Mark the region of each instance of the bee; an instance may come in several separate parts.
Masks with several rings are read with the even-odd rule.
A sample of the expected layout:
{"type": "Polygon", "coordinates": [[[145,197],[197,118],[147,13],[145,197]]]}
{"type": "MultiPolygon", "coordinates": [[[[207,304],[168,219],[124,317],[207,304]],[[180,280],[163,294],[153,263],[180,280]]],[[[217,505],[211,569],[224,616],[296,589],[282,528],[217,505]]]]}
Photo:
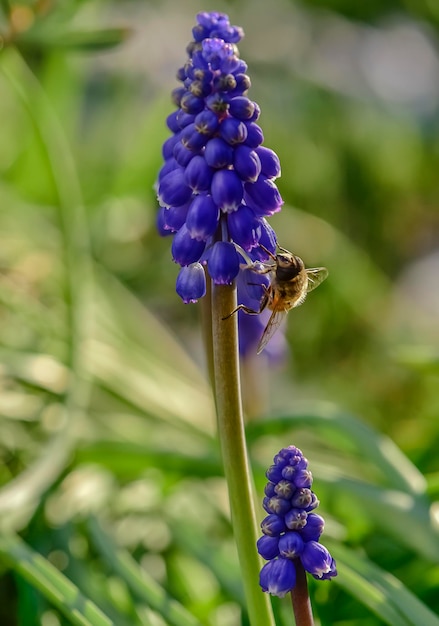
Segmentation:
{"type": "Polygon", "coordinates": [[[252,265],[247,268],[259,274],[270,274],[270,282],[269,286],[261,285],[264,290],[259,310],[252,309],[242,304],[238,305],[224,320],[228,318],[239,310],[243,310],[246,314],[259,314],[267,308],[272,312],[258,345],[257,354],[260,354],[279,327],[286,314],[293,308],[302,304],[308,293],[320,285],[328,277],[328,270],[324,267],[306,269],[302,259],[283,248],[279,247],[280,252],[275,255],[263,246],[259,245],[274,262],[265,264],[262,268],[252,265]]]}

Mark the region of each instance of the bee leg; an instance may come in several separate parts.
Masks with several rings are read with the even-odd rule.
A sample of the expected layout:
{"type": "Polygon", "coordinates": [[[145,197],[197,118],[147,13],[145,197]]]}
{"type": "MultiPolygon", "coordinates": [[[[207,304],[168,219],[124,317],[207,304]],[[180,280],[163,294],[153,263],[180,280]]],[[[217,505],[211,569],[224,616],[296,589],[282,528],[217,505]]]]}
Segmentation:
{"type": "MultiPolygon", "coordinates": [[[[264,251],[276,262],[276,255],[274,254],[263,245],[259,243],[259,247],[264,251]]],[[[282,249],[281,247],[280,249],[282,249]]],[[[287,252],[286,250],[285,252],[287,252]]]]}
{"type": "Polygon", "coordinates": [[[266,307],[269,301],[269,289],[265,285],[261,285],[264,287],[264,295],[261,301],[259,310],[252,309],[243,304],[238,305],[231,313],[221,319],[225,320],[229,318],[239,310],[243,310],[247,314],[253,315],[257,315],[261,313],[266,307]]]}
{"type": "Polygon", "coordinates": [[[271,289],[270,291],[270,286],[264,285],[266,284],[256,283],[247,283],[248,285],[261,287],[264,293],[263,294],[263,298],[261,302],[261,307],[259,313],[262,312],[265,307],[268,303],[269,296],[271,289]]]}
{"type": "Polygon", "coordinates": [[[261,287],[261,288],[264,292],[264,296],[268,289],[267,285],[259,283],[256,283],[248,282],[247,285],[252,286],[261,287]]]}
{"type": "Polygon", "coordinates": [[[291,254],[288,250],[278,245],[279,250],[285,253],[290,254],[291,254]]]}
{"type": "Polygon", "coordinates": [[[268,265],[261,269],[257,267],[250,267],[249,269],[254,272],[261,275],[266,274],[272,271],[274,271],[275,267],[275,265],[268,265]]]}
{"type": "Polygon", "coordinates": [[[248,314],[255,315],[259,314],[262,310],[255,310],[248,307],[246,305],[240,304],[234,309],[231,313],[221,319],[225,320],[229,318],[238,311],[241,310],[248,314]]]}
{"type": "Polygon", "coordinates": [[[248,285],[261,287],[263,291],[263,294],[261,302],[260,309],[259,313],[261,313],[267,305],[270,297],[271,290],[270,286],[264,285],[266,284],[256,283],[248,283],[248,285]]]}

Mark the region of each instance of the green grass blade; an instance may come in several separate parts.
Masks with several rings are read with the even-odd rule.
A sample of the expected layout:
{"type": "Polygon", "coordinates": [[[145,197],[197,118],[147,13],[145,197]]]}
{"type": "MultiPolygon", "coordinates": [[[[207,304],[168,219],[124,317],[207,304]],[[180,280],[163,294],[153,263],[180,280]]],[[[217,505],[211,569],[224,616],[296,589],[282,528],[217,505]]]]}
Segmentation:
{"type": "Polygon", "coordinates": [[[123,579],[134,594],[149,607],[160,613],[170,626],[201,626],[200,622],[175,600],[169,597],[164,589],[141,568],[128,552],[115,546],[96,520],[92,517],[89,522],[89,527],[94,543],[105,559],[119,576],[123,579]]]}
{"type": "Polygon", "coordinates": [[[37,552],[33,550],[17,536],[12,534],[0,536],[0,558],[29,583],[38,590],[75,626],[110,626],[114,624],[94,603],[81,593],[77,587],[60,572],[46,559],[37,552]]]}
{"type": "Polygon", "coordinates": [[[67,463],[76,443],[76,424],[83,419],[88,406],[91,389],[90,377],[86,373],[82,346],[90,331],[91,319],[91,305],[92,275],[88,229],[79,183],[73,158],[62,128],[37,78],[17,51],[10,49],[3,55],[0,67],[20,103],[27,112],[47,156],[48,169],[47,174],[54,181],[58,197],[59,221],[63,236],[63,258],[66,269],[65,281],[68,325],[68,347],[67,364],[71,371],[68,388],[63,399],[68,424],[60,435],[62,439],[61,445],[57,446],[58,436],[50,443],[58,451],[53,458],[45,451],[32,467],[19,477],[22,499],[11,498],[10,487],[3,502],[5,508],[19,507],[19,512],[31,513],[39,498],[53,482],[67,463]]]}
{"type": "Polygon", "coordinates": [[[311,405],[297,406],[294,413],[249,424],[248,435],[250,439],[254,439],[268,432],[272,434],[284,432],[288,428],[295,428],[304,426],[308,429],[313,429],[325,435],[329,430],[340,435],[338,441],[341,445],[345,444],[352,452],[352,447],[366,459],[380,470],[385,478],[386,484],[393,488],[411,492],[415,497],[426,493],[426,480],[418,470],[389,438],[376,432],[366,424],[328,403],[320,403],[311,405]]]}
{"type": "Polygon", "coordinates": [[[155,317],[118,281],[97,266],[96,313],[96,342],[86,347],[87,362],[91,375],[114,394],[123,397],[139,409],[167,420],[184,422],[195,431],[211,435],[214,431],[214,407],[211,393],[202,370],[189,358],[170,331],[155,317]]]}
{"type": "Polygon", "coordinates": [[[326,540],[325,544],[336,558],[339,575],[334,581],[368,607],[382,620],[391,626],[439,626],[439,618],[432,613],[428,608],[397,579],[389,573],[384,571],[364,557],[344,547],[326,540]]]}
{"type": "Polygon", "coordinates": [[[20,49],[28,53],[35,51],[46,50],[53,48],[62,50],[69,49],[85,52],[90,52],[104,50],[120,45],[123,42],[131,35],[131,30],[127,28],[116,28],[99,29],[84,31],[78,31],[66,30],[58,32],[49,31],[42,29],[35,29],[29,33],[25,33],[17,39],[17,44],[20,49]]]}
{"type": "Polygon", "coordinates": [[[30,517],[40,501],[40,497],[55,481],[64,468],[73,450],[74,431],[75,425],[72,420],[66,420],[66,426],[57,434],[42,448],[38,459],[7,484],[0,491],[0,524],[1,528],[20,526],[30,517]]]}
{"type": "Polygon", "coordinates": [[[165,450],[156,446],[149,446],[125,441],[121,442],[101,441],[83,447],[77,451],[75,458],[77,463],[95,463],[107,468],[115,475],[125,478],[136,479],[146,467],[166,467],[168,471],[177,473],[187,478],[191,477],[202,478],[221,476],[222,468],[217,450],[212,449],[207,453],[200,455],[191,455],[180,452],[165,450]]]}
{"type": "MultiPolygon", "coordinates": [[[[91,256],[88,225],[75,163],[62,127],[44,91],[37,78],[17,51],[9,49],[2,59],[1,69],[20,102],[27,112],[47,156],[48,168],[47,174],[54,182],[58,198],[59,220],[63,238],[63,250],[66,269],[66,296],[70,329],[69,344],[69,364],[74,372],[80,379],[80,371],[83,367],[82,357],[80,352],[83,336],[90,326],[90,306],[92,282],[91,256]]],[[[76,396],[87,395],[83,389],[76,396]]]]}
{"type": "Polygon", "coordinates": [[[331,483],[337,491],[347,493],[352,503],[356,502],[367,510],[370,519],[374,524],[376,528],[381,528],[393,538],[431,562],[439,561],[439,536],[432,523],[428,505],[422,506],[409,494],[403,492],[385,489],[363,482],[341,477],[331,476],[331,468],[325,467],[326,478],[318,478],[323,482],[331,483]],[[411,532],[406,532],[409,527],[411,532]]]}

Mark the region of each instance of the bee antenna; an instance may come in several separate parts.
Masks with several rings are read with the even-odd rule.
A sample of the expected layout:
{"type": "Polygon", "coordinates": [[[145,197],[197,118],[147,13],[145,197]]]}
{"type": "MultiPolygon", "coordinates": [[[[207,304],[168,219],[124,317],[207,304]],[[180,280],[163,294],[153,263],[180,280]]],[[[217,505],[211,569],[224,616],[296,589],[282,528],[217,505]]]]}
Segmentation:
{"type": "Polygon", "coordinates": [[[262,244],[260,243],[259,242],[259,247],[264,251],[275,261],[276,261],[276,256],[262,244]]]}
{"type": "Polygon", "coordinates": [[[278,245],[279,250],[280,250],[285,253],[290,254],[291,254],[288,250],[278,245]]]}

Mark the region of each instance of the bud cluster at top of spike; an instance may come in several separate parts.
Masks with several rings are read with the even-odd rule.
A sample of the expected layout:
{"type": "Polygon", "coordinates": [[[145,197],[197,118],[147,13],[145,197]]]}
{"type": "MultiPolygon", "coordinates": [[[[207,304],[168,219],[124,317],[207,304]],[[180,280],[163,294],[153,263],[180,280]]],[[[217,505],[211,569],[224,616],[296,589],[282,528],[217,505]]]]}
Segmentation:
{"type": "MultiPolygon", "coordinates": [[[[177,78],[183,84],[172,92],[176,110],[167,117],[167,125],[173,134],[163,145],[164,163],[158,175],[157,190],[159,203],[158,228],[162,235],[173,234],[172,257],[181,267],[175,288],[185,303],[194,302],[205,295],[206,286],[203,265],[207,265],[208,273],[216,284],[231,284],[241,271],[240,264],[245,262],[240,252],[242,248],[251,260],[267,260],[268,255],[258,244],[275,253],[277,237],[265,218],[280,210],[283,202],[274,181],[280,174],[280,161],[273,151],[263,146],[263,133],[257,122],[260,112],[259,106],[246,96],[250,83],[246,63],[239,58],[237,44],[243,36],[243,29],[231,25],[226,14],[211,12],[197,14],[197,24],[193,29],[193,41],[187,46],[188,60],[178,71],[177,78]]],[[[260,300],[264,292],[261,286],[255,299],[260,300]]]]}
{"type": "Polygon", "coordinates": [[[263,535],[257,542],[258,553],[268,561],[263,567],[260,573],[260,584],[263,590],[277,596],[282,597],[294,588],[296,579],[295,559],[300,559],[304,569],[317,579],[329,579],[337,575],[336,563],[326,548],[318,542],[324,527],[324,518],[313,512],[320,503],[311,488],[312,484],[312,475],[308,468],[308,462],[299,449],[294,446],[290,446],[281,450],[274,458],[273,465],[267,470],[266,475],[269,481],[265,488],[264,508],[268,514],[261,523],[263,535]]]}

